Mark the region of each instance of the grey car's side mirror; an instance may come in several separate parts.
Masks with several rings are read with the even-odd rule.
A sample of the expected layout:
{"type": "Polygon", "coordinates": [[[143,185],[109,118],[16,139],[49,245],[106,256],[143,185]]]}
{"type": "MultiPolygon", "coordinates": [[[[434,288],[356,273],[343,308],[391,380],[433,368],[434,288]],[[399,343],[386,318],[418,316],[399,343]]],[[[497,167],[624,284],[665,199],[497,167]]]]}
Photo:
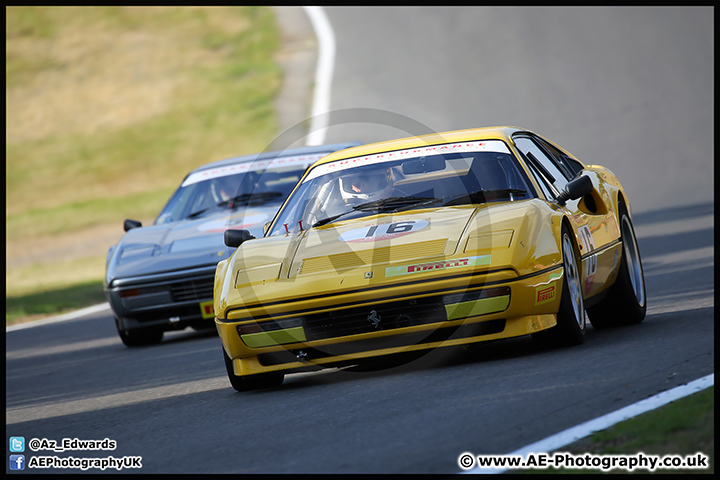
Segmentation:
{"type": "Polygon", "coordinates": [[[248,240],[256,238],[247,230],[241,229],[229,229],[224,232],[224,241],[227,247],[239,247],[243,243],[248,240]]]}
{"type": "Polygon", "coordinates": [[[567,184],[565,189],[558,195],[557,200],[560,205],[564,205],[569,200],[573,200],[581,198],[591,192],[593,188],[592,180],[587,176],[582,176],[573,180],[567,184]]]}
{"type": "Polygon", "coordinates": [[[134,228],[138,228],[143,226],[141,222],[136,220],[126,219],[124,222],[124,231],[126,232],[134,228]]]}

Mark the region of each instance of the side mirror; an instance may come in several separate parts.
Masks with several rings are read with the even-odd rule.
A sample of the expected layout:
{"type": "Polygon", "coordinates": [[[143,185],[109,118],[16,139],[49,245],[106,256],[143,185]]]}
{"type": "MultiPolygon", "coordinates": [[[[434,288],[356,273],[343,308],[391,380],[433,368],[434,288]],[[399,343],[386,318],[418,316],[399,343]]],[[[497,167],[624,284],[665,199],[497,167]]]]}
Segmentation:
{"type": "Polygon", "coordinates": [[[247,230],[241,229],[242,230],[233,229],[229,229],[224,232],[224,242],[226,246],[233,247],[239,247],[243,243],[248,240],[256,238],[247,230]]]}
{"type": "Polygon", "coordinates": [[[263,228],[263,234],[266,235],[269,228],[272,222],[273,221],[270,221],[266,223],[263,228]]]}
{"type": "Polygon", "coordinates": [[[136,220],[126,219],[124,222],[124,231],[126,232],[134,228],[138,228],[143,226],[141,222],[136,220]]]}
{"type": "Polygon", "coordinates": [[[581,198],[591,192],[594,187],[591,180],[588,176],[582,176],[573,180],[567,184],[565,190],[562,191],[557,198],[558,203],[564,206],[567,201],[581,198]]]}

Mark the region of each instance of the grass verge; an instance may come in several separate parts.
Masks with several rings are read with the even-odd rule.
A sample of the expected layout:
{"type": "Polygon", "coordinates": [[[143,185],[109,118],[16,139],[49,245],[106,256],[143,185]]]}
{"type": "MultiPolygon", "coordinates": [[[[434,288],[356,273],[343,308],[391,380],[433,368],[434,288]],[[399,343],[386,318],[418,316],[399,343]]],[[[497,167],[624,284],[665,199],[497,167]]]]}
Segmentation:
{"type": "Polygon", "coordinates": [[[263,151],[279,131],[275,105],[284,78],[275,58],[280,49],[280,37],[273,10],[268,7],[233,6],[81,6],[7,6],[6,17],[6,324],[86,306],[101,300],[106,250],[123,236],[122,221],[128,217],[150,223],[189,170],[209,162],[263,151]]]}
{"type": "Polygon", "coordinates": [[[6,298],[6,320],[8,325],[25,322],[78,310],[85,307],[99,304],[105,302],[102,281],[91,281],[60,288],[6,298]]]}
{"type": "MultiPolygon", "coordinates": [[[[555,452],[566,452],[576,456],[581,456],[587,453],[604,456],[617,455],[634,455],[642,452],[645,456],[654,455],[659,457],[670,456],[693,457],[698,453],[708,456],[708,468],[687,469],[673,468],[657,468],[652,473],[660,474],[714,474],[714,385],[702,391],[613,426],[555,452]]],[[[648,468],[603,470],[599,468],[549,468],[547,469],[511,470],[507,473],[574,474],[647,474],[651,472],[648,468]]],[[[609,461],[609,457],[604,457],[597,461],[609,461]]]]}

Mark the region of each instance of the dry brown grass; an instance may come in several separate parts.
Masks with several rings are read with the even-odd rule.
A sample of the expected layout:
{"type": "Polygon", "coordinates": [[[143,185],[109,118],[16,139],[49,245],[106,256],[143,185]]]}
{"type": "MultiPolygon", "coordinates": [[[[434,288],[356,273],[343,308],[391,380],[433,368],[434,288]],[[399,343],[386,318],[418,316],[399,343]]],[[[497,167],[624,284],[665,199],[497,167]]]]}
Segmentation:
{"type": "Polygon", "coordinates": [[[272,58],[278,53],[277,26],[269,8],[231,7],[6,7],[6,188],[6,297],[103,278],[106,250],[123,236],[122,218],[136,218],[148,224],[188,170],[204,163],[263,150],[277,133],[273,102],[281,88],[282,73],[272,58]]]}

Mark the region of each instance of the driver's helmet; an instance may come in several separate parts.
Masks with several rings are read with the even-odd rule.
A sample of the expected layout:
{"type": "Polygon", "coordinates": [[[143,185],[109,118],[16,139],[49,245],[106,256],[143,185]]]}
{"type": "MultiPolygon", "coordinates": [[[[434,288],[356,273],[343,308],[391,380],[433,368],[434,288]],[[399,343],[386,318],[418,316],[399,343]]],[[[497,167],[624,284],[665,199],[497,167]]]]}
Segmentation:
{"type": "Polygon", "coordinates": [[[216,204],[217,203],[226,202],[234,196],[238,186],[233,181],[233,176],[224,176],[212,180],[210,185],[211,193],[216,204]]]}
{"type": "Polygon", "coordinates": [[[369,202],[379,200],[388,197],[393,188],[393,178],[392,169],[388,167],[386,168],[376,168],[371,170],[363,169],[349,173],[339,178],[340,190],[344,203],[349,204],[356,204],[369,202]]]}

